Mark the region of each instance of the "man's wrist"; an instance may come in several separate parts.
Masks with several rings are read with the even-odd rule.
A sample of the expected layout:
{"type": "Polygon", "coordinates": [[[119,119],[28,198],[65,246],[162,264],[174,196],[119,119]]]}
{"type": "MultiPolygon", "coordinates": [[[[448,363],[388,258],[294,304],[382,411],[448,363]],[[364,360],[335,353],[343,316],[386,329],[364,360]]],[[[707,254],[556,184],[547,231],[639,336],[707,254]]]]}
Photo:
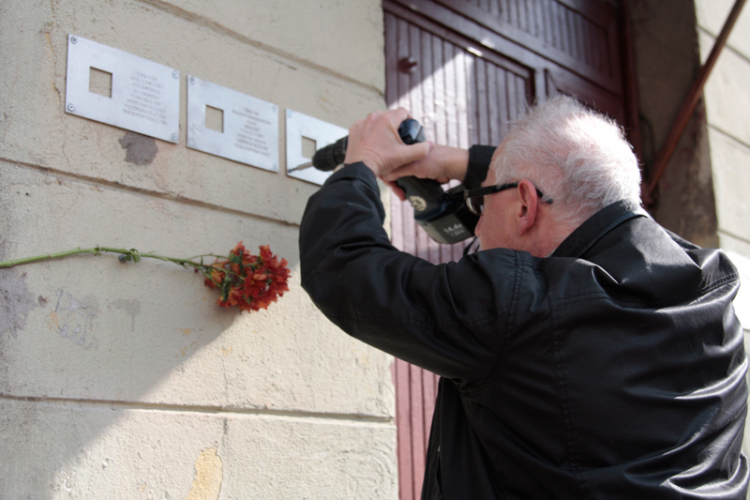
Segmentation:
{"type": "Polygon", "coordinates": [[[368,157],[360,157],[352,156],[351,158],[349,157],[345,158],[344,166],[345,165],[362,164],[372,171],[376,178],[379,174],[380,170],[378,161],[368,157]]]}

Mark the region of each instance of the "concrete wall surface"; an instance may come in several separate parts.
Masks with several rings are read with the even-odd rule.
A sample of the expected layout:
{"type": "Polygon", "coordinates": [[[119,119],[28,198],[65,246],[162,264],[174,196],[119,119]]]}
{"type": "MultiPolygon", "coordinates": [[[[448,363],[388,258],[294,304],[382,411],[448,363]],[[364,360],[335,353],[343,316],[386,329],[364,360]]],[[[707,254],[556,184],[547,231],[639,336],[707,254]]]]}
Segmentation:
{"type": "MultiPolygon", "coordinates": [[[[750,230],[748,193],[750,186],[750,90],[750,9],[745,5],[704,89],[717,217],[720,246],[725,249],[739,269],[743,285],[735,301],[735,307],[745,330],[745,345],[750,351],[750,230]]],[[[701,59],[706,60],[734,4],[734,0],[695,0],[701,59]]],[[[750,457],[750,425],[746,429],[744,445],[745,453],[750,457]]]]}
{"type": "MultiPolygon", "coordinates": [[[[630,0],[632,22],[643,148],[642,158],[647,178],[659,152],[700,67],[695,9],[691,2],[680,0],[630,0]]],[[[707,128],[703,104],[701,102],[688,124],[658,186],[655,206],[648,207],[655,219],[663,226],[704,247],[717,247],[718,243],[707,128]]]]}
{"type": "MultiPolygon", "coordinates": [[[[740,254],[750,257],[750,223],[746,216],[749,206],[745,189],[750,188],[750,172],[746,167],[750,158],[750,129],[748,117],[750,113],[750,94],[747,89],[750,82],[750,10],[745,6],[726,45],[706,85],[704,94],[711,147],[711,157],[717,204],[717,212],[721,245],[740,254]]],[[[729,0],[696,0],[696,7],[702,61],[707,58],[735,1],[729,0]]]]}
{"type": "Polygon", "coordinates": [[[297,230],[306,200],[318,186],[285,176],[285,109],[291,109],[345,127],[374,109],[383,109],[384,77],[382,10],[379,0],[248,1],[146,0],[1,0],[0,7],[0,260],[98,245],[139,249],[179,258],[206,253],[226,254],[241,239],[254,254],[262,243],[290,262],[290,291],[265,311],[242,313],[216,307],[217,292],[204,287],[202,277],[170,263],[144,259],[139,263],[120,264],[115,255],[84,255],[0,270],[0,499],[179,499],[398,498],[391,358],[344,335],[316,310],[300,287],[297,230]],[[71,33],[181,71],[179,144],[173,144],[65,113],[67,38],[71,33]],[[281,172],[274,173],[186,148],[186,76],[189,74],[278,105],[281,172]]]}

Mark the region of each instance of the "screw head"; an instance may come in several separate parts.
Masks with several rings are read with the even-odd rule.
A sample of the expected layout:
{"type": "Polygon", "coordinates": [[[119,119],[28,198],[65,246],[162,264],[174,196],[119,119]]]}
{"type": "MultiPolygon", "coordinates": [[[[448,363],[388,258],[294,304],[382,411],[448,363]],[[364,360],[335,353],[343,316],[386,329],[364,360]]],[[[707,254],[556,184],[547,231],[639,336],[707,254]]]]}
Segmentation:
{"type": "Polygon", "coordinates": [[[76,111],[75,110],[75,106],[71,103],[70,102],[67,106],[67,110],[70,112],[76,111]]]}
{"type": "Polygon", "coordinates": [[[70,41],[72,44],[76,44],[77,42],[77,38],[75,36],[71,36],[70,41]]]}
{"type": "Polygon", "coordinates": [[[191,140],[188,141],[188,145],[191,147],[194,147],[195,145],[195,141],[191,139],[191,140]]]}
{"type": "Polygon", "coordinates": [[[196,83],[195,82],[195,78],[191,76],[189,79],[189,83],[192,84],[196,83]]]}
{"type": "Polygon", "coordinates": [[[176,142],[177,141],[177,137],[178,137],[176,133],[172,134],[171,137],[172,141],[176,142]]]}
{"type": "Polygon", "coordinates": [[[179,78],[179,71],[175,70],[174,72],[173,70],[172,76],[175,78],[179,78]]]}
{"type": "Polygon", "coordinates": [[[291,117],[292,116],[292,112],[293,111],[289,110],[287,112],[287,117],[291,117]]]}

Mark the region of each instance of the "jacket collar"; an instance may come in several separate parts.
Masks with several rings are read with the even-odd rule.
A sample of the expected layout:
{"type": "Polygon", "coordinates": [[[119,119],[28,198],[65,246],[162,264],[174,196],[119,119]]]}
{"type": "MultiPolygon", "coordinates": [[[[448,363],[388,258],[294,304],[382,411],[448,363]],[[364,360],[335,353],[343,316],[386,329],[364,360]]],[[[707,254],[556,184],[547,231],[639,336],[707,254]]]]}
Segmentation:
{"type": "Polygon", "coordinates": [[[570,234],[551,255],[551,257],[580,257],[607,233],[628,220],[638,217],[649,217],[648,213],[636,204],[626,200],[621,200],[609,205],[593,215],[570,234]]]}

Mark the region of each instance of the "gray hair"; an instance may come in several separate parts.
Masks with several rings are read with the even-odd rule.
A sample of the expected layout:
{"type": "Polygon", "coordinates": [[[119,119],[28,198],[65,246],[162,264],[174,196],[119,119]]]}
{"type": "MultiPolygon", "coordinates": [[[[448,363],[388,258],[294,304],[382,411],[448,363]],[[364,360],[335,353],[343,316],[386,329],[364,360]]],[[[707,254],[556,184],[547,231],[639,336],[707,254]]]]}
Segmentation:
{"type": "Polygon", "coordinates": [[[625,199],[640,205],[640,172],[636,158],[620,127],[614,121],[587,108],[571,97],[560,95],[529,110],[527,114],[516,121],[502,144],[502,149],[491,166],[494,170],[497,183],[528,179],[538,187],[546,197],[552,198],[559,222],[579,225],[594,213],[612,203],[625,199]]]}

